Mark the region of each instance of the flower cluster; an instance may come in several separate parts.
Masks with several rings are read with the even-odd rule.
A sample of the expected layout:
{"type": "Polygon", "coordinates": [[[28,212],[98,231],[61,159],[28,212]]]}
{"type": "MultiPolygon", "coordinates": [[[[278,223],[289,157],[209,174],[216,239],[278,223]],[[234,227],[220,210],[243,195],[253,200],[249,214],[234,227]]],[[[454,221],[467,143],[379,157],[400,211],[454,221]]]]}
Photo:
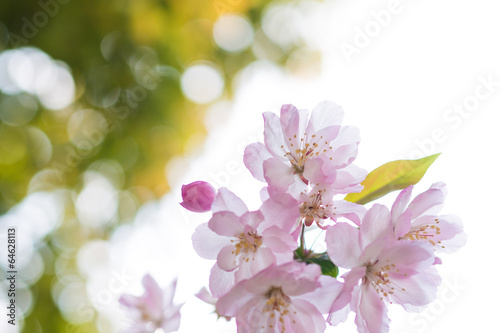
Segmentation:
{"type": "Polygon", "coordinates": [[[199,181],[182,187],[183,207],[194,212],[212,212],[209,221],[198,226],[192,237],[194,249],[203,258],[215,260],[209,279],[210,293],[204,290],[197,296],[215,306],[216,313],[228,319],[235,318],[238,333],[270,332],[308,333],[325,331],[327,325],[335,325],[345,320],[350,311],[355,313],[355,321],[359,332],[376,333],[389,331],[388,304],[399,304],[407,310],[418,309],[434,300],[440,280],[436,267],[441,261],[437,255],[455,250],[463,244],[465,237],[460,219],[453,215],[438,215],[446,194],[445,184],[435,183],[426,191],[412,198],[413,184],[405,184],[391,208],[375,203],[369,209],[343,195],[373,190],[379,198],[394,188],[388,179],[376,180],[389,185],[374,190],[363,186],[370,175],[353,164],[357,154],[360,137],[357,128],[342,125],[343,111],[337,104],[326,101],[317,105],[310,113],[290,105],[284,105],[279,116],[269,112],[264,113],[264,143],[254,143],[247,146],[244,153],[244,163],[254,177],[266,184],[261,192],[262,204],[258,210],[252,212],[237,195],[225,188],[216,190],[207,183],[199,181]],[[323,236],[326,251],[319,252],[307,247],[305,234],[313,229],[323,236]],[[338,277],[340,267],[345,274],[338,277]]]}
{"type": "Polygon", "coordinates": [[[446,186],[440,182],[411,200],[413,185],[402,190],[390,209],[382,204],[374,204],[371,208],[338,198],[339,194],[360,192],[367,172],[353,164],[360,139],[357,128],[341,125],[344,111],[337,105],[325,100],[311,111],[299,110],[292,105],[284,105],[279,116],[268,112],[264,113],[264,143],[253,143],[245,148],[244,163],[255,178],[266,183],[261,195],[263,202],[258,211],[250,211],[242,200],[227,189],[207,190],[208,183],[195,182],[190,195],[197,206],[210,207],[212,218],[197,228],[192,238],[195,250],[203,258],[216,260],[210,275],[209,286],[218,315],[235,318],[239,332],[289,332],[300,333],[323,332],[328,324],[335,325],[344,320],[350,311],[356,312],[355,321],[359,332],[389,332],[387,304],[400,304],[407,310],[416,309],[434,300],[440,279],[435,266],[442,262],[437,256],[440,252],[456,250],[464,241],[461,220],[453,215],[438,215],[446,193],[446,186]],[[305,246],[304,233],[313,228],[323,229],[327,253],[316,253],[305,246]],[[346,273],[337,279],[338,267],[345,269],[346,273]],[[216,193],[215,197],[204,195],[208,193],[216,193]],[[198,186],[200,195],[195,194],[198,186]],[[206,202],[199,204],[204,197],[206,202]]]}

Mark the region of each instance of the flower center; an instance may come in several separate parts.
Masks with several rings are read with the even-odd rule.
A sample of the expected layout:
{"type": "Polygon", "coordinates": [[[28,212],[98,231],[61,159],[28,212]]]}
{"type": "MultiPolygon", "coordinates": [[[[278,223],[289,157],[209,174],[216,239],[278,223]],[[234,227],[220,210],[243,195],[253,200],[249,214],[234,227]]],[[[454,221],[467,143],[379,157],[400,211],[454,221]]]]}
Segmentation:
{"type": "MultiPolygon", "coordinates": [[[[390,263],[390,260],[388,260],[385,266],[378,265],[378,260],[373,264],[368,264],[365,277],[363,279],[363,284],[369,283],[375,290],[380,297],[380,300],[384,300],[384,298],[392,304],[392,301],[389,300],[390,295],[392,295],[396,289],[399,291],[407,291],[403,288],[400,288],[397,284],[393,283],[390,278],[389,273],[391,271],[398,273],[400,273],[396,265],[390,263]]],[[[407,275],[405,272],[404,274],[406,277],[407,275]]]]}
{"type": "MultiPolygon", "coordinates": [[[[293,138],[288,138],[290,151],[287,151],[283,144],[280,148],[285,149],[284,157],[288,158],[296,174],[302,175],[306,161],[311,158],[320,155],[325,155],[328,151],[333,149],[328,142],[323,139],[323,136],[318,137],[314,134],[310,136],[305,132],[304,135],[294,146],[293,140],[297,139],[297,135],[294,135],[293,138]]],[[[329,159],[332,160],[332,157],[329,159]]]]}
{"type": "Polygon", "coordinates": [[[141,315],[141,321],[151,328],[152,329],[160,328],[162,325],[162,318],[157,318],[153,317],[147,307],[147,306],[144,302],[140,304],[138,308],[139,308],[141,315]]]}
{"type": "Polygon", "coordinates": [[[307,202],[303,202],[300,206],[300,212],[306,226],[310,226],[315,220],[317,224],[320,227],[320,222],[328,218],[330,214],[330,211],[332,204],[323,204],[322,199],[322,191],[320,190],[319,192],[309,196],[309,200],[307,202]]]}
{"type": "MultiPolygon", "coordinates": [[[[404,239],[415,241],[413,240],[422,240],[427,241],[434,246],[442,243],[439,241],[435,242],[432,238],[436,235],[439,235],[441,232],[439,225],[438,227],[439,221],[436,217],[433,223],[424,225],[417,228],[413,228],[405,235],[399,238],[404,239]]],[[[445,246],[438,245],[443,248],[445,246]]]]}
{"type": "MultiPolygon", "coordinates": [[[[288,308],[291,303],[291,299],[284,293],[280,287],[272,287],[265,296],[267,297],[267,301],[265,302],[264,307],[262,311],[264,313],[269,312],[270,318],[275,318],[278,314],[278,320],[281,325],[281,333],[285,332],[285,322],[284,318],[290,311],[288,308]]],[[[273,328],[273,325],[270,325],[270,328],[273,328]]],[[[295,323],[293,319],[291,323],[295,323]]]]}
{"type": "MultiPolygon", "coordinates": [[[[237,255],[241,253],[248,254],[255,253],[262,244],[262,236],[258,236],[255,231],[250,231],[245,233],[245,232],[241,233],[237,236],[238,242],[235,246],[235,254],[237,255]]],[[[248,261],[248,258],[245,259],[248,261]]]]}

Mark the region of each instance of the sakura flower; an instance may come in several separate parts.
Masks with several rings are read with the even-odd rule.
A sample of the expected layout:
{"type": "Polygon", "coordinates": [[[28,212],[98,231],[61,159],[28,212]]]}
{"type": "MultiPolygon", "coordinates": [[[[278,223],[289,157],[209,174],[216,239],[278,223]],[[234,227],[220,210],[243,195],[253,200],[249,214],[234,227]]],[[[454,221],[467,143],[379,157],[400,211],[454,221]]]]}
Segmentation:
{"type": "MultiPolygon", "coordinates": [[[[324,332],[326,326],[322,313],[321,298],[317,293],[322,290],[321,269],[316,265],[307,265],[303,263],[291,262],[278,266],[273,264],[251,278],[239,282],[225,295],[219,299],[216,305],[217,312],[227,316],[236,317],[237,333],[267,332],[310,333],[324,332]],[[319,300],[319,304],[314,303],[319,300]]],[[[334,298],[341,290],[341,284],[334,279],[328,277],[333,283],[326,294],[334,298]]]]}
{"type": "Polygon", "coordinates": [[[183,185],[181,189],[183,201],[184,202],[180,203],[183,207],[191,211],[200,213],[210,211],[212,203],[216,194],[215,189],[211,185],[206,182],[201,181],[197,181],[186,185],[183,185]]]}
{"type": "Polygon", "coordinates": [[[291,261],[293,257],[293,252],[297,246],[296,242],[290,234],[290,230],[283,229],[278,220],[265,218],[265,214],[260,211],[249,212],[243,202],[235,195],[226,189],[221,188],[214,202],[213,209],[216,210],[209,222],[201,225],[196,229],[192,237],[194,249],[202,257],[208,259],[217,259],[216,264],[212,270],[210,280],[210,289],[215,297],[219,297],[229,289],[232,283],[236,283],[257,273],[271,264],[291,261]],[[224,206],[235,209],[233,211],[225,210],[217,210],[224,206]]]}
{"type": "Polygon", "coordinates": [[[126,307],[129,317],[133,322],[132,326],[123,331],[123,333],[154,333],[158,329],[162,329],[165,333],[177,331],[180,325],[180,307],[183,305],[174,305],[172,302],[174,295],[177,281],[175,280],[166,288],[162,290],[156,281],[148,274],[143,277],[142,282],[145,291],[143,295],[138,297],[128,294],[124,294],[120,297],[119,302],[126,307]]]}
{"type": "Polygon", "coordinates": [[[361,224],[361,220],[366,211],[364,206],[343,200],[333,200],[333,191],[326,186],[317,185],[308,193],[304,191],[299,196],[300,206],[300,212],[303,223],[308,227],[314,223],[321,229],[326,229],[326,225],[329,220],[335,222],[340,218],[344,217],[350,220],[357,225],[361,224]]]}
{"type": "Polygon", "coordinates": [[[343,318],[338,318],[338,312],[344,314],[343,308],[348,307],[356,313],[355,321],[359,332],[365,333],[372,332],[389,332],[386,302],[401,304],[407,309],[427,304],[434,299],[440,279],[433,265],[434,261],[433,250],[429,244],[405,240],[397,241],[392,237],[393,232],[390,211],[384,206],[376,204],[365,215],[359,229],[346,223],[338,223],[328,228],[326,236],[327,252],[332,261],[337,265],[351,270],[343,276],[345,282],[342,294],[334,300],[330,312],[329,322],[338,323],[343,318]]]}
{"type": "MultiPolygon", "coordinates": [[[[361,205],[343,200],[333,200],[334,192],[328,185],[320,184],[313,187],[309,190],[307,186],[295,186],[289,190],[290,195],[288,197],[278,190],[271,188],[264,188],[264,198],[268,198],[261,209],[275,212],[274,215],[283,215],[286,211],[290,212],[292,206],[298,206],[299,216],[292,225],[295,232],[303,224],[308,227],[315,223],[319,228],[324,229],[331,222],[336,222],[341,218],[345,218],[357,225],[361,224],[361,220],[366,211],[365,207],[361,205]]],[[[293,215],[286,220],[292,222],[293,215]]]]}
{"type": "Polygon", "coordinates": [[[342,126],[343,112],[341,107],[328,100],[319,104],[313,109],[309,118],[307,110],[298,110],[294,105],[282,105],[280,117],[267,111],[263,114],[265,123],[264,138],[264,143],[253,143],[246,147],[244,155],[244,163],[256,179],[266,182],[272,187],[287,191],[289,186],[298,182],[302,182],[306,184],[327,183],[338,193],[347,193],[360,191],[362,187],[360,183],[366,175],[365,171],[351,164],[357,155],[357,147],[360,139],[357,128],[342,126]]]}
{"type": "Polygon", "coordinates": [[[465,243],[465,236],[460,218],[455,215],[437,215],[443,204],[446,193],[446,185],[443,183],[435,183],[426,191],[417,196],[409,203],[412,194],[413,186],[409,186],[401,192],[395,201],[392,207],[392,218],[394,225],[395,238],[415,241],[428,242],[434,247],[436,251],[448,252],[452,252],[456,250],[465,243]]]}

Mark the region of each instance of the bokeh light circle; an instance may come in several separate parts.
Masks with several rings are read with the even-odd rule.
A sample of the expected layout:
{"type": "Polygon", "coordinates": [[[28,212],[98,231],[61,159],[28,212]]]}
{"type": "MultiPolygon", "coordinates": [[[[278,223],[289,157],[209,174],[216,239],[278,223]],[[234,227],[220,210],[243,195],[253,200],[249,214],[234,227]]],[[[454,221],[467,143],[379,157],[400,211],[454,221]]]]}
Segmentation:
{"type": "Polygon", "coordinates": [[[184,73],[181,78],[181,87],[185,96],[192,101],[198,104],[204,104],[212,102],[222,95],[224,87],[224,80],[219,71],[213,65],[206,63],[200,63],[190,66],[184,73]]]}
{"type": "Polygon", "coordinates": [[[219,47],[228,52],[237,52],[242,51],[249,47],[253,41],[254,35],[253,29],[251,23],[245,18],[239,15],[227,14],[219,17],[219,18],[215,23],[213,29],[213,34],[214,40],[219,47]]]}

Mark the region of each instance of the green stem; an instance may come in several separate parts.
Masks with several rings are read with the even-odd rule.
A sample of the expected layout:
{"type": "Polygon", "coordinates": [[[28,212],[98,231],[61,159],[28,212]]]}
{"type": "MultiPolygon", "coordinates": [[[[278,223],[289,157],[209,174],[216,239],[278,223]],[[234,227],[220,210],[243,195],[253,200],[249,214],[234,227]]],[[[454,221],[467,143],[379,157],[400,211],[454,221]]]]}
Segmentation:
{"type": "Polygon", "coordinates": [[[302,224],[302,227],[300,237],[300,251],[303,257],[305,254],[305,224],[302,224]]]}

